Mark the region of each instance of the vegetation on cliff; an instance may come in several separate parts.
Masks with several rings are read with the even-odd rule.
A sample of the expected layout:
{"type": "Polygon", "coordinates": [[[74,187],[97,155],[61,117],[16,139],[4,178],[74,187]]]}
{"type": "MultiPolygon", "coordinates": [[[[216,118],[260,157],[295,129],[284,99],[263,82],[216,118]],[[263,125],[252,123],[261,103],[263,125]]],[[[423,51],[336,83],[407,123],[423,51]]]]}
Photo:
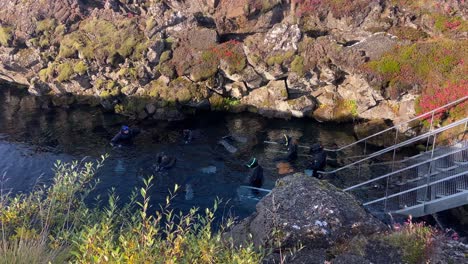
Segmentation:
{"type": "MultiPolygon", "coordinates": [[[[417,86],[421,92],[421,96],[417,103],[417,108],[420,113],[424,113],[462,97],[468,95],[466,75],[468,72],[468,67],[465,61],[468,56],[468,49],[459,47],[466,47],[468,43],[466,40],[457,41],[444,39],[419,42],[405,46],[400,46],[389,52],[380,59],[366,64],[365,68],[377,75],[380,82],[378,86],[384,88],[389,97],[396,98],[411,89],[417,86]]],[[[466,104],[460,104],[457,109],[466,109],[466,104]]]]}

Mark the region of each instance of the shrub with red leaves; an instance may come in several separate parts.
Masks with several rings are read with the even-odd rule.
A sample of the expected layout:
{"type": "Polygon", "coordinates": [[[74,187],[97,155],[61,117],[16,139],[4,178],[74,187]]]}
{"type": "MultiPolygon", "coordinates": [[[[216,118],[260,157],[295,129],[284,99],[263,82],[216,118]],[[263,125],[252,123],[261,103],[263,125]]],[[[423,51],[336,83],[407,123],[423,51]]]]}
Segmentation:
{"type": "MultiPolygon", "coordinates": [[[[468,96],[468,80],[464,80],[457,83],[449,83],[444,86],[439,86],[427,87],[421,96],[419,100],[419,112],[422,113],[428,112],[449,103],[461,98],[468,96]]],[[[452,111],[457,112],[462,111],[466,111],[468,108],[468,102],[465,101],[455,107],[452,111]]],[[[435,118],[439,120],[447,109],[443,109],[436,113],[435,118]]]]}

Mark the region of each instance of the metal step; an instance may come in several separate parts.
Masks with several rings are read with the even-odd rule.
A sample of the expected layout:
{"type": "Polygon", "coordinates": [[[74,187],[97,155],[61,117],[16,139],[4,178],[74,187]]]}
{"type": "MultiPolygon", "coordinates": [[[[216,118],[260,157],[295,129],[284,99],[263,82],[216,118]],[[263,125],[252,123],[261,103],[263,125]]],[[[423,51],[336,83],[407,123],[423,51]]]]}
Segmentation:
{"type": "Polygon", "coordinates": [[[447,172],[455,169],[459,167],[459,165],[455,165],[450,167],[444,168],[436,167],[435,169],[438,171],[443,172],[447,172]]]}

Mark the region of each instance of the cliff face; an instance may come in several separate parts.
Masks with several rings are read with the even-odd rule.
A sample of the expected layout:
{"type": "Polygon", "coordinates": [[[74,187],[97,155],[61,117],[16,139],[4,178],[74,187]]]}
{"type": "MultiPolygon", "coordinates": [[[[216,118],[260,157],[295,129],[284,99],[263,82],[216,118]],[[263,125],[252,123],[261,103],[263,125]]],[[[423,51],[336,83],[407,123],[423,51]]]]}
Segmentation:
{"type": "Polygon", "coordinates": [[[435,101],[431,95],[451,90],[450,97],[466,95],[468,69],[464,59],[468,58],[467,21],[468,2],[457,0],[443,1],[363,0],[235,0],[105,0],[5,0],[0,3],[0,78],[27,85],[31,93],[39,95],[54,95],[56,105],[67,105],[75,102],[101,105],[118,113],[140,118],[177,119],[197,109],[207,109],[239,112],[248,111],[276,117],[307,116],[322,120],[346,121],[356,118],[369,119],[382,118],[400,122],[416,114],[415,105],[424,109],[429,104],[441,103],[451,98],[440,98],[435,101]]]}

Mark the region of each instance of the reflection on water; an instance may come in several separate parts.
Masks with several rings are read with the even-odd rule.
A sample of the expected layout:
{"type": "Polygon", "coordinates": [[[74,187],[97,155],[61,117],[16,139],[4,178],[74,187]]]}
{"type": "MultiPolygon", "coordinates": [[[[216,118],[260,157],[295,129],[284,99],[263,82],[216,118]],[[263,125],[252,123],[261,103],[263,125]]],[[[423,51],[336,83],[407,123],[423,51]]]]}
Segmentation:
{"type": "MultiPolygon", "coordinates": [[[[181,188],[173,203],[174,208],[185,210],[194,207],[211,207],[217,196],[227,202],[232,214],[243,217],[251,213],[263,194],[239,186],[247,185],[247,170],[244,165],[252,157],[256,157],[264,169],[265,179],[263,188],[272,188],[276,179],[283,176],[278,174],[277,164],[271,161],[285,150],[280,146],[263,144],[263,140],[280,140],[285,132],[298,140],[302,144],[310,144],[319,140],[326,146],[341,145],[354,141],[351,125],[324,125],[308,120],[295,120],[289,121],[264,118],[249,114],[234,115],[214,114],[204,114],[179,122],[165,122],[152,120],[142,122],[128,121],[124,117],[104,112],[100,109],[83,106],[68,109],[51,107],[48,99],[30,96],[18,89],[0,85],[0,172],[5,172],[9,180],[3,183],[3,188],[12,189],[16,192],[30,191],[35,184],[48,181],[53,174],[52,169],[55,160],[92,160],[106,153],[110,155],[104,166],[97,175],[101,181],[93,195],[105,196],[112,187],[124,201],[134,189],[142,186],[142,179],[154,175],[154,187],[151,192],[153,208],[158,208],[157,203],[164,203],[167,196],[177,183],[181,188]],[[141,128],[142,132],[131,147],[113,148],[108,142],[124,123],[141,128]],[[154,173],[153,166],[156,160],[156,155],[161,152],[177,158],[175,167],[167,171],[154,173]],[[217,142],[226,135],[232,136],[229,142],[238,150],[233,155],[217,142]],[[194,130],[194,141],[186,145],[182,139],[182,131],[185,127],[194,130]]],[[[305,158],[301,158],[292,165],[292,169],[302,171],[306,166],[305,158]]]]}

